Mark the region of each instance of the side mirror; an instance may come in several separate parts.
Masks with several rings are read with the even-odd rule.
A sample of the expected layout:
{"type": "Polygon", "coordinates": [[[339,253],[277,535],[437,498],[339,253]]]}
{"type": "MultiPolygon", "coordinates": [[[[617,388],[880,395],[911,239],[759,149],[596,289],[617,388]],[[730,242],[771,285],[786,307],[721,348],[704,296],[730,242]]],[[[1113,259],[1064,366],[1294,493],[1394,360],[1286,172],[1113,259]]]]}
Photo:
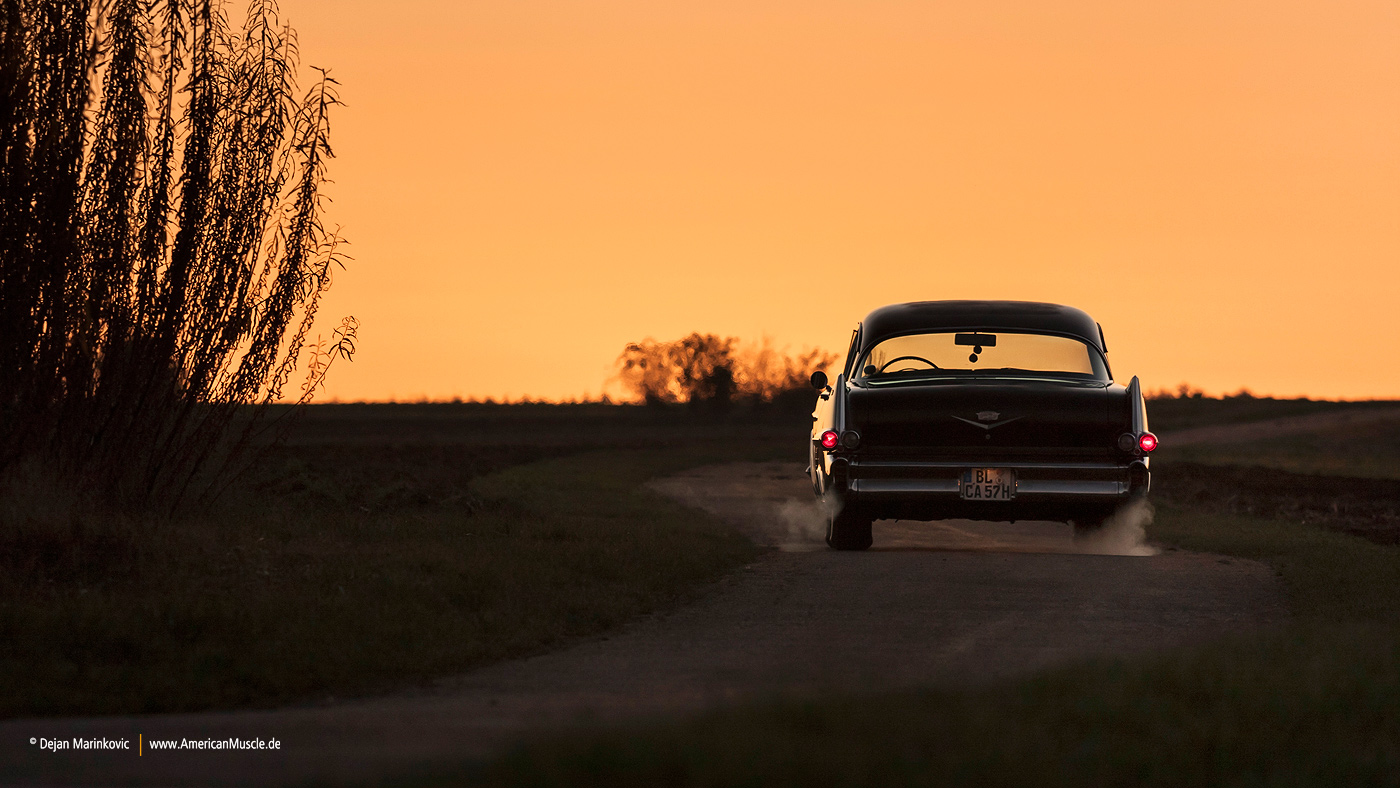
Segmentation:
{"type": "Polygon", "coordinates": [[[828,385],[828,378],[824,371],[818,370],[811,375],[811,384],[813,388],[819,391],[824,390],[828,385]]]}

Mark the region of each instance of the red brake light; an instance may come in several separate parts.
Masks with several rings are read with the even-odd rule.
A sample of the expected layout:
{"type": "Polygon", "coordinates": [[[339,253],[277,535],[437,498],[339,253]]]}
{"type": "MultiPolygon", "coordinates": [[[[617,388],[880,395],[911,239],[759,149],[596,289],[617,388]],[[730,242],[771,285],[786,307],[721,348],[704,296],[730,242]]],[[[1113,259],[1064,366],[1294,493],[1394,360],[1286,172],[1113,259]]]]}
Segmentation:
{"type": "Polygon", "coordinates": [[[1143,452],[1153,452],[1158,445],[1158,439],[1153,433],[1144,433],[1139,437],[1138,444],[1143,452]]]}
{"type": "Polygon", "coordinates": [[[832,430],[827,430],[821,434],[820,441],[823,448],[829,450],[833,449],[837,446],[839,439],[838,433],[832,430]]]}

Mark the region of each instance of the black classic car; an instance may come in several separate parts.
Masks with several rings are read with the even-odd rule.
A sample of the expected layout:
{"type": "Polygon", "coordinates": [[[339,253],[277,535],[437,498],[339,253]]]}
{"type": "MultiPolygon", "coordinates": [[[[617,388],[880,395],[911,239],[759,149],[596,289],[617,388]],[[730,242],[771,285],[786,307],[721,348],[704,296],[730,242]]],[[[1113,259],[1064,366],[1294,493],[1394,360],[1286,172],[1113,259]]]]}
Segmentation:
{"type": "Polygon", "coordinates": [[[1097,528],[1123,504],[1147,494],[1150,486],[1149,456],[1158,440],[1148,429],[1145,402],[1136,377],[1125,387],[1112,379],[1101,326],[1080,309],[1045,303],[1002,301],[929,301],[885,306],[869,314],[855,329],[842,372],[832,381],[820,370],[811,377],[818,394],[810,440],[810,474],[815,493],[828,504],[827,543],[837,550],[864,550],[871,545],[874,519],[935,520],[953,518],[996,521],[1047,520],[1071,522],[1079,533],[1097,528]]]}

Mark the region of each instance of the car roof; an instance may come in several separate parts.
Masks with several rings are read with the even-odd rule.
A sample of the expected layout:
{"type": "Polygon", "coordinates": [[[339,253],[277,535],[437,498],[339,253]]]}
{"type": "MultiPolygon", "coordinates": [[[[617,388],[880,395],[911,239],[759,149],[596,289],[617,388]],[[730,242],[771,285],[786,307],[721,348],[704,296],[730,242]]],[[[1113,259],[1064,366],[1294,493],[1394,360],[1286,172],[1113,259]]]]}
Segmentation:
{"type": "Polygon", "coordinates": [[[1016,301],[946,300],[914,302],[884,306],[871,312],[861,324],[861,353],[889,336],[928,331],[947,331],[964,330],[994,333],[998,330],[1062,334],[1080,339],[1106,353],[1101,328],[1087,313],[1076,308],[1048,303],[1016,301]]]}

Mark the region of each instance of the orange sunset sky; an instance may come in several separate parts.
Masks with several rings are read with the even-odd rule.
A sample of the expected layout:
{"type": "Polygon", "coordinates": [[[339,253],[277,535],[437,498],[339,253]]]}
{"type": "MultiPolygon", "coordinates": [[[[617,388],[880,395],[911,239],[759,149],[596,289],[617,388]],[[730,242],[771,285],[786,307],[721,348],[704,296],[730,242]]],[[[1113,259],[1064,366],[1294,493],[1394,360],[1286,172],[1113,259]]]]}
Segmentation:
{"type": "Polygon", "coordinates": [[[1049,2],[597,1],[281,0],[282,17],[299,30],[304,64],[330,67],[346,103],[335,119],[330,223],[342,225],[354,258],[324,303],[325,333],[345,313],[362,320],[360,353],[334,370],[325,399],[597,397],[625,342],[703,331],[843,351],[850,329],[870,309],[895,301],[952,298],[1040,299],[1079,306],[1103,323],[1116,376],[1140,375],[1148,390],[1188,382],[1207,391],[1351,398],[1400,396],[1400,2],[1049,2]]]}

